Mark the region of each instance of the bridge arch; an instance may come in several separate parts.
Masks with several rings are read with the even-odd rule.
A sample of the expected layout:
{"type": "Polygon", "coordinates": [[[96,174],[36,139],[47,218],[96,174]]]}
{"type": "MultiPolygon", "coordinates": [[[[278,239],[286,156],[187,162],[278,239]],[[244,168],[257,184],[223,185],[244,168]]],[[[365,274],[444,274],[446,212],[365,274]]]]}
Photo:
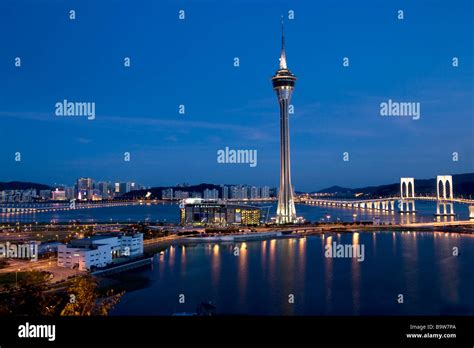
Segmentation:
{"type": "Polygon", "coordinates": [[[414,178],[412,177],[404,177],[400,179],[400,196],[402,199],[407,198],[413,198],[415,197],[414,186],[414,178]]]}
{"type": "Polygon", "coordinates": [[[449,181],[446,181],[445,184],[445,192],[446,198],[454,198],[451,195],[451,185],[449,181]]]}
{"type": "Polygon", "coordinates": [[[443,175],[441,176],[437,176],[437,196],[438,200],[441,199],[450,199],[454,198],[453,195],[453,191],[452,176],[450,175],[443,175]]]}
{"type": "Polygon", "coordinates": [[[438,182],[437,193],[438,199],[446,198],[445,197],[444,185],[442,181],[440,181],[438,182]]]}
{"type": "Polygon", "coordinates": [[[409,182],[408,185],[408,197],[414,197],[413,189],[413,185],[412,182],[409,182]]]}

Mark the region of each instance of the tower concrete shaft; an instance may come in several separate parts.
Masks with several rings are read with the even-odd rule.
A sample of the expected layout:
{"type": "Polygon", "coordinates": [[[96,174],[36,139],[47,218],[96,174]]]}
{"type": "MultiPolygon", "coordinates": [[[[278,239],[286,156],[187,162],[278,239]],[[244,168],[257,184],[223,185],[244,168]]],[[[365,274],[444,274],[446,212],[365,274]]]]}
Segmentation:
{"type": "Polygon", "coordinates": [[[276,92],[279,104],[280,114],[280,181],[276,222],[279,224],[296,223],[296,213],[294,201],[294,195],[291,180],[290,153],[289,118],[289,107],[296,78],[287,67],[286,57],[284,49],[284,43],[283,22],[282,25],[282,47],[279,70],[275,74],[272,79],[273,88],[276,92]]]}

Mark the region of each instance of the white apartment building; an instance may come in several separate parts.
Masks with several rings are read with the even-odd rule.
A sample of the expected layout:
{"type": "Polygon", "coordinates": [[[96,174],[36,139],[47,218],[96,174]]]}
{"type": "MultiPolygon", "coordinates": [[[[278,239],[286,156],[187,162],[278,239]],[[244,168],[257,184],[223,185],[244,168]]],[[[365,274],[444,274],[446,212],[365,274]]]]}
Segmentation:
{"type": "Polygon", "coordinates": [[[124,235],[120,238],[121,246],[121,250],[123,255],[132,257],[142,255],[143,253],[143,234],[141,233],[137,233],[133,235],[124,235]]]}
{"type": "Polygon", "coordinates": [[[104,267],[113,262],[114,259],[121,257],[135,257],[143,254],[143,234],[137,233],[135,234],[107,234],[86,238],[71,241],[68,245],[62,244],[58,246],[58,259],[57,263],[59,267],[75,268],[82,270],[89,270],[93,267],[104,267]]]}
{"type": "Polygon", "coordinates": [[[58,246],[58,266],[69,268],[76,268],[80,270],[90,270],[92,266],[99,267],[104,267],[112,262],[112,255],[108,246],[109,245],[95,245],[88,248],[83,247],[77,248],[63,244],[58,246]]]}

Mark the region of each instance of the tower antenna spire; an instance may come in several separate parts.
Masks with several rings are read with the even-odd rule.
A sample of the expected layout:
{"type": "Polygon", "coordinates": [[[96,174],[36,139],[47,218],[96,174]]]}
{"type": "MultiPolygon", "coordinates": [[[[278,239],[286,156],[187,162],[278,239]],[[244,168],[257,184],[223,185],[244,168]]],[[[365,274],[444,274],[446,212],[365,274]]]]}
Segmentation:
{"type": "Polygon", "coordinates": [[[282,14],[281,17],[281,24],[282,40],[282,50],[284,50],[284,18],[282,14]]]}
{"type": "Polygon", "coordinates": [[[284,47],[284,18],[282,14],[281,19],[281,23],[282,41],[282,47],[280,61],[280,69],[287,69],[286,58],[284,47]]]}

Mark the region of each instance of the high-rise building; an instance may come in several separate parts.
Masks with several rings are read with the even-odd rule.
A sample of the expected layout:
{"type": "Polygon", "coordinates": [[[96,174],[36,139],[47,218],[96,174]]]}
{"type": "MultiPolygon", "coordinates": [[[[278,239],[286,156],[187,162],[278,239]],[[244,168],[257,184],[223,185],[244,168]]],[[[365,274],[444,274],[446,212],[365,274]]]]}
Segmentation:
{"type": "Polygon", "coordinates": [[[249,187],[247,186],[242,186],[240,187],[241,193],[241,198],[244,199],[248,199],[249,195],[249,187]]]}
{"type": "Polygon", "coordinates": [[[86,190],[93,189],[93,179],[91,178],[81,178],[77,179],[77,186],[78,190],[86,190]]]}
{"type": "Polygon", "coordinates": [[[259,195],[259,191],[257,187],[253,186],[251,186],[249,192],[250,190],[250,199],[256,199],[260,198],[259,195]]]}
{"type": "Polygon", "coordinates": [[[205,189],[203,193],[204,198],[205,200],[210,199],[218,199],[218,190],[216,189],[209,190],[211,189],[209,189],[205,189]]]}
{"type": "Polygon", "coordinates": [[[221,195],[222,199],[226,200],[229,199],[229,187],[224,185],[221,185],[221,195]]]}
{"type": "Polygon", "coordinates": [[[136,189],[137,185],[135,183],[129,182],[116,182],[114,191],[116,195],[122,195],[136,189]]]}
{"type": "Polygon", "coordinates": [[[111,182],[108,182],[108,186],[109,198],[114,198],[115,196],[115,184],[111,182]]]}
{"type": "Polygon", "coordinates": [[[64,188],[65,192],[66,199],[70,200],[75,198],[75,191],[74,187],[66,187],[64,188]]]}
{"type": "Polygon", "coordinates": [[[43,200],[47,200],[51,199],[52,195],[52,191],[50,190],[39,190],[39,195],[43,200]]]}
{"type": "Polygon", "coordinates": [[[230,198],[233,199],[247,199],[248,197],[248,187],[246,186],[231,186],[230,191],[230,198]]]}
{"type": "Polygon", "coordinates": [[[202,196],[201,192],[197,192],[193,191],[194,192],[190,192],[189,195],[190,198],[202,198],[202,196]]]}
{"type": "Polygon", "coordinates": [[[52,200],[66,200],[66,193],[65,189],[61,187],[60,188],[56,187],[52,192],[52,200]]]}
{"type": "Polygon", "coordinates": [[[166,200],[170,200],[173,199],[173,189],[171,188],[166,189],[162,190],[162,199],[166,200]]]}
{"type": "Polygon", "coordinates": [[[131,191],[131,183],[129,182],[121,182],[120,185],[120,194],[122,194],[127,193],[131,191]]]}
{"type": "Polygon", "coordinates": [[[112,198],[112,192],[110,189],[110,184],[111,183],[102,181],[97,184],[96,187],[99,191],[99,192],[103,199],[107,199],[112,198]]]}
{"type": "Polygon", "coordinates": [[[93,183],[93,179],[91,178],[78,178],[77,181],[76,185],[77,189],[77,198],[80,200],[84,200],[89,199],[92,197],[93,183]]]}
{"type": "Polygon", "coordinates": [[[263,186],[262,188],[261,186],[260,193],[260,197],[265,199],[270,197],[270,188],[267,186],[263,186]]]}
{"type": "Polygon", "coordinates": [[[189,192],[185,191],[176,191],[174,194],[174,198],[177,199],[182,199],[189,198],[189,192]]]}
{"type": "Polygon", "coordinates": [[[282,23],[282,45],[279,68],[276,73],[272,78],[272,84],[278,98],[280,113],[280,186],[279,190],[276,223],[281,224],[292,223],[296,221],[296,213],[293,195],[293,191],[291,181],[290,158],[289,115],[289,106],[296,79],[296,78],[290,71],[287,66],[286,57],[284,47],[284,39],[283,20],[282,23]]]}
{"type": "Polygon", "coordinates": [[[233,199],[240,199],[240,188],[237,186],[231,186],[230,189],[230,198],[233,199]]]}

